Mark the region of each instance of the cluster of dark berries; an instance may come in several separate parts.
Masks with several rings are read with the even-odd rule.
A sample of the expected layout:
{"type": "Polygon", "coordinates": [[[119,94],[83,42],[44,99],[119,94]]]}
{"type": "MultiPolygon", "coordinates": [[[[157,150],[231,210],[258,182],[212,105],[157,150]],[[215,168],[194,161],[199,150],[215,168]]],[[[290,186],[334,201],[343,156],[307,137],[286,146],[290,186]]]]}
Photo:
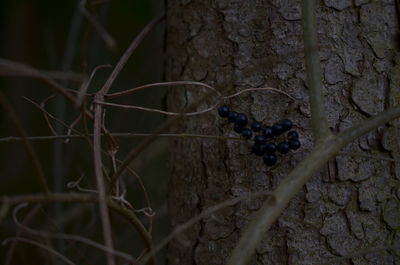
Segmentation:
{"type": "Polygon", "coordinates": [[[293,124],[290,120],[286,119],[280,121],[270,126],[265,125],[259,122],[253,122],[248,129],[247,127],[248,121],[247,115],[243,113],[239,113],[230,110],[228,106],[223,105],[218,108],[218,112],[221,117],[227,118],[229,122],[234,123],[233,130],[242,135],[243,138],[250,139],[253,137],[253,132],[256,134],[253,139],[254,143],[252,149],[253,153],[258,156],[263,156],[264,163],[268,166],[271,166],[277,163],[277,152],[281,154],[286,154],[291,150],[297,150],[300,146],[299,136],[296,131],[292,130],[293,124]],[[281,141],[277,144],[272,141],[275,137],[280,137],[281,141]]]}

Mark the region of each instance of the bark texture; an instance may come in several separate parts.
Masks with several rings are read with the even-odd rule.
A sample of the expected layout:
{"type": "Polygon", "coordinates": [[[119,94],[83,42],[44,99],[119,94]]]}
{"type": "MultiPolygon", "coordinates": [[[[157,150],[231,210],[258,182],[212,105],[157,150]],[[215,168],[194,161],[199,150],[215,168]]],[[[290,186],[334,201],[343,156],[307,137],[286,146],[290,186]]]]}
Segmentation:
{"type": "MultiPolygon", "coordinates": [[[[177,226],[207,208],[221,201],[255,191],[273,190],[287,174],[312,148],[312,137],[307,90],[305,82],[304,59],[301,22],[300,1],[256,0],[245,1],[233,0],[167,0],[167,80],[198,80],[210,84],[226,95],[248,88],[271,86],[285,91],[297,99],[295,103],[283,95],[256,91],[233,98],[226,103],[236,111],[248,113],[250,119],[270,124],[283,118],[289,118],[295,122],[303,145],[300,150],[280,157],[277,167],[267,168],[260,158],[250,153],[251,142],[202,139],[175,139],[171,153],[171,173],[169,196],[169,207],[172,225],[177,226]]],[[[399,244],[400,214],[400,164],[370,157],[339,155],[306,184],[302,192],[295,197],[279,220],[265,237],[251,264],[294,264],[298,265],[321,264],[333,258],[355,255],[332,264],[400,264],[399,249],[376,251],[377,247],[399,244]],[[362,249],[369,250],[362,255],[356,255],[362,249]]],[[[325,101],[330,125],[334,131],[340,131],[400,102],[399,58],[397,33],[399,28],[394,1],[337,1],[325,0],[318,3],[319,48],[323,68],[325,101]]],[[[262,204],[263,199],[251,199],[209,216],[169,245],[169,264],[223,264],[252,215],[262,204]]],[[[348,146],[344,151],[397,159],[399,150],[398,124],[394,122],[369,134],[348,146]]],[[[173,129],[181,132],[214,135],[237,136],[231,126],[214,112],[185,119],[173,129]]],[[[205,94],[203,89],[186,87],[172,89],[168,97],[169,109],[179,111],[205,94]]],[[[199,106],[199,111],[213,103],[211,99],[199,106]]]]}

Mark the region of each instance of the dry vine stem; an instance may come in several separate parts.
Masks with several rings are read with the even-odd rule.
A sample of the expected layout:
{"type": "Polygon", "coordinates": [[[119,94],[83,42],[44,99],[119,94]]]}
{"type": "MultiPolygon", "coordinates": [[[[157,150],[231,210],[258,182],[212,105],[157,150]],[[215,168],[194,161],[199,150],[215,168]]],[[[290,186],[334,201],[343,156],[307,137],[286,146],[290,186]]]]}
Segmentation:
{"type": "Polygon", "coordinates": [[[26,238],[15,237],[13,238],[9,238],[3,241],[2,244],[3,245],[4,245],[12,241],[18,241],[30,244],[45,250],[62,260],[66,263],[70,265],[77,265],[57,251],[45,245],[40,243],[26,238]]]}
{"type": "MultiPolygon", "coordinates": [[[[175,122],[179,118],[183,116],[187,116],[192,113],[196,113],[195,115],[202,114],[211,110],[210,108],[200,111],[196,112],[192,112],[192,110],[197,108],[199,104],[205,102],[212,94],[214,91],[212,88],[212,91],[208,93],[198,100],[190,105],[186,108],[180,113],[174,113],[172,112],[168,114],[173,117],[171,117],[162,123],[159,127],[155,129],[151,135],[147,137],[134,149],[130,152],[125,160],[117,170],[111,177],[111,187],[113,187],[119,176],[125,171],[127,167],[146,147],[160,135],[162,131],[169,128],[169,126],[175,122]]],[[[239,95],[244,92],[251,91],[256,89],[261,90],[272,90],[269,88],[255,88],[251,89],[246,89],[233,95],[230,95],[226,98],[239,95]]],[[[273,89],[284,94],[287,94],[279,90],[273,89]]],[[[209,87],[209,86],[203,83],[198,83],[200,84],[209,87]]],[[[218,104],[218,103],[213,105],[214,109],[218,104]]],[[[218,102],[222,101],[220,96],[219,100],[218,102]]],[[[177,81],[180,82],[188,82],[186,81],[177,81]]]]}
{"type": "Polygon", "coordinates": [[[313,131],[315,139],[315,146],[313,150],[281,183],[264,204],[246,228],[239,241],[228,260],[226,264],[231,265],[244,265],[249,263],[257,247],[270,228],[279,217],[286,207],[291,199],[300,191],[303,186],[311,177],[315,173],[333,157],[345,146],[359,137],[373,129],[388,122],[400,116],[400,106],[394,107],[375,116],[336,135],[332,135],[329,131],[328,125],[323,102],[321,68],[317,48],[317,39],[315,9],[315,0],[303,0],[302,5],[303,27],[305,47],[306,65],[307,78],[309,89],[310,104],[312,117],[313,131]]]}
{"type": "Polygon", "coordinates": [[[127,90],[106,95],[103,96],[106,98],[114,98],[120,96],[127,95],[146,88],[160,86],[183,85],[188,85],[201,86],[210,89],[213,93],[217,94],[217,98],[216,103],[206,109],[200,111],[179,113],[177,112],[172,112],[164,111],[157,109],[129,105],[125,105],[106,102],[97,102],[100,104],[107,106],[117,107],[125,109],[132,109],[158,113],[173,116],[193,116],[197,115],[204,114],[214,109],[223,101],[231,98],[236,97],[244,93],[252,91],[271,91],[275,92],[280,93],[290,98],[291,100],[296,101],[296,99],[287,93],[281,90],[274,88],[270,87],[260,88],[255,88],[245,89],[231,95],[223,96],[218,90],[211,86],[201,82],[189,81],[175,81],[171,82],[162,82],[158,83],[148,84],[127,90]]]}
{"type": "Polygon", "coordinates": [[[17,215],[19,210],[24,207],[28,205],[27,203],[21,203],[14,208],[13,215],[13,219],[15,223],[18,227],[32,235],[43,237],[55,238],[74,241],[80,242],[82,243],[101,250],[101,251],[108,252],[116,256],[124,259],[128,261],[133,262],[133,257],[125,253],[118,251],[109,249],[106,247],[92,240],[76,235],[63,234],[59,234],[44,232],[30,228],[19,221],[17,215]]]}
{"type": "MultiPolygon", "coordinates": [[[[113,245],[110,221],[109,218],[108,209],[106,203],[107,200],[106,191],[102,169],[101,144],[102,116],[102,106],[98,103],[104,101],[104,95],[107,94],[116,78],[125,65],[131,55],[144,38],[158,22],[162,21],[162,18],[157,18],[150,22],[139,34],[130,45],[120,59],[107,80],[104,85],[98,93],[96,93],[94,101],[94,119],[93,142],[94,164],[96,180],[96,183],[98,191],[99,205],[101,216],[103,234],[106,247],[113,249],[113,245]]],[[[107,253],[107,260],[109,265],[114,265],[115,261],[113,256],[107,253]]],[[[151,260],[151,264],[154,264],[154,260],[151,260]]]]}
{"type": "MultiPolygon", "coordinates": [[[[20,203],[24,202],[35,203],[41,203],[70,202],[75,202],[88,203],[86,202],[98,203],[99,199],[97,195],[93,194],[89,194],[73,192],[69,192],[67,193],[50,193],[46,196],[42,194],[32,194],[22,195],[7,197],[0,197],[0,203],[7,205],[11,205],[20,203]]],[[[146,247],[150,248],[152,243],[151,236],[141,222],[134,212],[130,209],[120,204],[116,201],[111,198],[107,197],[106,202],[108,207],[125,218],[136,228],[146,247]]],[[[110,251],[111,249],[106,246],[110,251]]]]}

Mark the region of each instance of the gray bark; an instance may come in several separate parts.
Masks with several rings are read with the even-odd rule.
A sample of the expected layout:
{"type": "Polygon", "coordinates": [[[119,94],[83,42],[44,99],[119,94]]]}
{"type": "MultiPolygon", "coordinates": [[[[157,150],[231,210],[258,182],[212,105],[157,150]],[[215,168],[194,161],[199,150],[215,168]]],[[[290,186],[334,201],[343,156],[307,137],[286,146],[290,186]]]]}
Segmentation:
{"type": "MultiPolygon", "coordinates": [[[[300,6],[298,1],[254,0],[248,1],[226,0],[169,0],[167,7],[167,80],[194,80],[210,84],[226,95],[251,87],[275,87],[290,94],[299,101],[294,103],[284,95],[257,91],[233,98],[226,103],[235,110],[249,114],[250,119],[270,124],[283,118],[289,118],[295,122],[303,145],[301,149],[281,157],[276,167],[267,168],[260,158],[250,153],[250,142],[201,139],[174,139],[171,155],[172,168],[168,201],[172,225],[176,226],[218,202],[254,191],[273,190],[277,185],[311,149],[313,143],[305,75],[300,6]]],[[[400,166],[396,163],[371,157],[339,155],[307,183],[302,192],[295,197],[272,229],[266,235],[251,264],[321,264],[337,257],[354,256],[332,264],[400,264],[399,250],[376,250],[376,248],[400,243],[398,233],[400,226],[400,166]],[[366,249],[368,254],[360,255],[359,251],[366,249]]],[[[325,102],[329,123],[333,131],[340,131],[399,102],[399,58],[397,34],[399,26],[394,1],[335,1],[325,0],[318,3],[319,50],[323,69],[325,102]]],[[[170,244],[168,254],[170,264],[223,264],[254,212],[260,208],[263,199],[251,199],[216,213],[203,220],[170,244]]],[[[348,146],[344,151],[398,159],[398,124],[394,122],[371,133],[348,146]]],[[[237,136],[230,125],[214,112],[195,117],[186,118],[175,127],[176,131],[212,135],[237,136]]],[[[172,89],[168,96],[170,110],[179,111],[205,94],[204,89],[185,87],[172,89]]],[[[199,110],[213,104],[210,100],[200,105],[199,110]]]]}

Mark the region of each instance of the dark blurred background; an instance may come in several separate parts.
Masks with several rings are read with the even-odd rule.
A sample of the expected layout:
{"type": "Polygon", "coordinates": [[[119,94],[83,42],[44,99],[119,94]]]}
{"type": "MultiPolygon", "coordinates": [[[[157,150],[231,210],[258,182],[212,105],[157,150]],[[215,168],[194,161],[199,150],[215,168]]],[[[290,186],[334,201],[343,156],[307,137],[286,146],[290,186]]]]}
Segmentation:
{"type": "MultiPolygon", "coordinates": [[[[115,65],[127,47],[147,23],[164,13],[163,1],[157,0],[93,0],[86,3],[86,9],[116,42],[115,48],[108,45],[78,8],[81,1],[27,0],[1,0],[0,5],[0,58],[28,65],[40,70],[73,73],[76,80],[65,80],[57,79],[60,84],[74,90],[79,90],[81,77],[88,77],[96,66],[107,64],[115,65]]],[[[71,124],[79,115],[79,111],[40,79],[17,76],[5,76],[4,71],[0,76],[0,89],[19,117],[28,136],[48,136],[52,134],[40,110],[26,99],[31,100],[39,104],[51,95],[44,106],[47,111],[67,124],[71,124]]],[[[68,143],[58,140],[31,141],[43,168],[52,192],[68,192],[67,183],[83,177],[80,184],[83,188],[94,188],[93,154],[90,145],[84,139],[73,139],[68,143]]],[[[155,242],[167,232],[165,197],[168,167],[167,162],[168,140],[160,138],[150,146],[132,163],[132,168],[141,176],[152,207],[155,213],[153,232],[155,242]]],[[[45,231],[71,233],[102,242],[101,226],[96,205],[65,203],[45,205],[32,219],[28,226],[45,231]]],[[[164,22],[160,22],[145,39],[132,56],[112,87],[111,92],[122,91],[139,85],[163,81],[163,44],[164,22]]],[[[0,141],[0,195],[15,195],[42,192],[31,160],[22,141],[6,141],[0,141]]],[[[163,115],[139,111],[107,108],[105,122],[107,129],[112,132],[127,132],[150,133],[164,120],[163,115]]],[[[39,241],[53,247],[78,264],[104,264],[104,253],[79,243],[34,237],[28,234],[22,234],[28,238],[39,241]]],[[[138,256],[144,248],[136,232],[128,223],[113,213],[112,220],[116,248],[138,256]]],[[[10,264],[62,264],[45,251],[29,244],[19,243],[14,252],[10,264]]],[[[143,106],[163,109],[166,88],[150,88],[112,101],[118,103],[143,106]]],[[[127,198],[137,210],[148,206],[140,183],[133,175],[125,174],[124,178],[128,194],[127,198]]],[[[14,236],[18,230],[13,220],[10,208],[6,215],[0,214],[0,240],[14,236]]],[[[0,107],[0,138],[19,135],[6,111],[0,107]]],[[[137,137],[119,138],[119,149],[116,157],[121,159],[144,138],[137,137]]],[[[93,93],[99,90],[113,68],[104,68],[98,70],[87,92],[93,93]]],[[[0,247],[0,264],[6,261],[11,243],[0,247]]],[[[68,128],[53,120],[49,120],[59,135],[65,135],[68,128]]],[[[18,216],[22,220],[32,205],[20,211],[18,216]]],[[[149,220],[143,214],[139,214],[147,226],[149,220]]],[[[104,158],[105,166],[110,166],[109,160],[104,158]]],[[[75,129],[83,130],[80,124],[75,129]]],[[[162,255],[158,261],[163,264],[162,255]]]]}

